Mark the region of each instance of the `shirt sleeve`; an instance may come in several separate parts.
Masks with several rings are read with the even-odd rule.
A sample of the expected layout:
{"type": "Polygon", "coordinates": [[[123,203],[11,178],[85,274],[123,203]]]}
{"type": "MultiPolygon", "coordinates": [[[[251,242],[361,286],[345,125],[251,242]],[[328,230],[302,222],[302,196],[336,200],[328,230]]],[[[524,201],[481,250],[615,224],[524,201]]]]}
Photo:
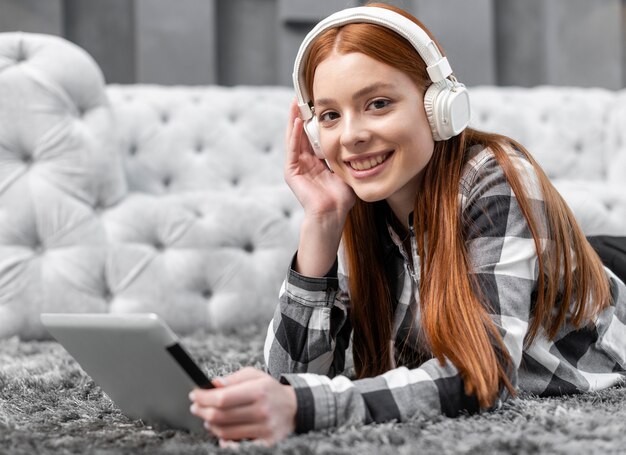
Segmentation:
{"type": "Polygon", "coordinates": [[[349,300],[347,291],[341,288],[338,276],[338,266],[337,261],[325,277],[317,278],[303,276],[290,267],[287,277],[282,286],[274,316],[268,328],[264,351],[266,365],[270,374],[278,379],[282,373],[315,373],[333,377],[344,370],[346,350],[349,344],[351,331],[348,316],[349,300]]]}
{"type": "MultiPolygon", "coordinates": [[[[467,246],[473,272],[494,323],[501,335],[513,365],[507,371],[513,385],[517,384],[517,371],[521,362],[524,337],[527,331],[532,293],[536,279],[536,250],[527,223],[520,210],[515,196],[500,167],[491,154],[474,158],[472,179],[461,183],[468,186],[462,194],[461,209],[467,236],[467,246]]],[[[308,373],[283,374],[280,380],[293,386],[298,400],[297,432],[360,423],[382,422],[393,420],[403,421],[415,416],[441,414],[455,416],[462,412],[475,412],[479,410],[477,397],[465,395],[463,381],[456,367],[446,360],[443,364],[434,358],[413,369],[402,367],[391,370],[380,376],[352,381],[343,376],[330,377],[308,373]]],[[[543,209],[542,197],[531,190],[530,197],[539,214],[543,209]]],[[[509,394],[501,387],[500,399],[506,399],[509,394]]],[[[530,182],[529,188],[538,188],[535,182],[530,182]]],[[[521,167],[530,166],[519,158],[521,167]]],[[[530,167],[529,179],[533,178],[534,172],[530,167]]]]}

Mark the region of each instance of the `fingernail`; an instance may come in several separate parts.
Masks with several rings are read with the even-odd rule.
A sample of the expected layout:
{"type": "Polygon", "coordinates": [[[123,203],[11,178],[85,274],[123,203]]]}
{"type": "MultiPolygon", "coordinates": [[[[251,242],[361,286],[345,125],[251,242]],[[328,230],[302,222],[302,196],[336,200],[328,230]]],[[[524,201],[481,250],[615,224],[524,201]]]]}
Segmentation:
{"type": "Polygon", "coordinates": [[[231,440],[219,439],[219,444],[221,448],[223,448],[236,449],[240,447],[240,443],[231,440]]]}
{"type": "Polygon", "coordinates": [[[198,407],[195,403],[190,406],[190,411],[193,415],[194,414],[198,411],[198,407]]]}
{"type": "Polygon", "coordinates": [[[190,392],[188,396],[190,401],[194,401],[195,399],[195,394],[192,390],[192,392],[190,392]]]}
{"type": "Polygon", "coordinates": [[[205,421],[204,421],[203,425],[206,430],[210,430],[211,427],[210,426],[209,422],[205,421]]]}
{"type": "Polygon", "coordinates": [[[228,382],[224,377],[217,377],[213,380],[216,381],[219,386],[225,386],[229,383],[228,382]]]}

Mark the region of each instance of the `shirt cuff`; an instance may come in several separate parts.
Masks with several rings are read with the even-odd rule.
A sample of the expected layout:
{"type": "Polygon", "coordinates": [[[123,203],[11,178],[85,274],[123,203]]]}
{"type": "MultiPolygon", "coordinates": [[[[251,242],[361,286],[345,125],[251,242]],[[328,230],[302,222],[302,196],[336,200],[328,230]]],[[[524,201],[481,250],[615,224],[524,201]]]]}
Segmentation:
{"type": "Polygon", "coordinates": [[[337,276],[338,265],[337,264],[337,259],[327,274],[323,277],[310,277],[300,274],[294,270],[295,255],[286,280],[286,290],[291,301],[297,302],[306,306],[332,306],[334,302],[336,292],[339,290],[339,280],[337,276]]]}
{"type": "MultiPolygon", "coordinates": [[[[337,278],[338,268],[338,261],[337,256],[334,262],[330,269],[323,277],[315,278],[309,277],[309,279],[316,279],[333,278],[337,278]]],[[[301,275],[295,271],[295,266],[297,258],[297,251],[294,255],[292,260],[290,264],[290,272],[292,272],[298,276],[302,277],[305,275],[301,275]]]]}
{"type": "Polygon", "coordinates": [[[331,380],[325,376],[309,374],[283,374],[280,379],[281,383],[291,385],[296,393],[297,404],[295,433],[303,433],[314,430],[330,427],[334,425],[334,397],[327,384],[324,384],[331,380]],[[310,384],[305,378],[306,376],[316,384],[310,384]]]}

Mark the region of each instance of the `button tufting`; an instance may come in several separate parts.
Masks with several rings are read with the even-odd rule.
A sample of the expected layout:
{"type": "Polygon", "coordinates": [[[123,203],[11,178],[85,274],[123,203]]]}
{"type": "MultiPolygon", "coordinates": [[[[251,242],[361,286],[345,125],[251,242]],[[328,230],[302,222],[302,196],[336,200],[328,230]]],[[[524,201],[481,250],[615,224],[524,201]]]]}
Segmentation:
{"type": "Polygon", "coordinates": [[[213,294],[212,290],[208,289],[206,289],[202,291],[202,296],[204,299],[208,299],[212,297],[213,295],[213,294]]]}
{"type": "Polygon", "coordinates": [[[167,189],[168,188],[169,188],[172,182],[172,181],[171,177],[164,177],[162,182],[164,187],[167,189]]]}
{"type": "Polygon", "coordinates": [[[248,243],[244,244],[243,249],[245,251],[248,253],[252,253],[254,250],[254,245],[250,242],[246,242],[248,243]]]}
{"type": "Polygon", "coordinates": [[[135,156],[137,154],[138,150],[138,148],[136,144],[132,144],[129,148],[129,153],[131,156],[135,156]]]}
{"type": "Polygon", "coordinates": [[[233,177],[231,180],[232,187],[233,186],[238,186],[239,182],[239,179],[237,177],[233,177]]]}
{"type": "Polygon", "coordinates": [[[170,120],[170,118],[167,113],[162,113],[161,116],[161,122],[165,124],[169,122],[170,120]]]}
{"type": "Polygon", "coordinates": [[[290,210],[286,209],[283,210],[283,216],[284,214],[285,218],[290,218],[292,214],[290,210]]]}
{"type": "Polygon", "coordinates": [[[204,150],[204,145],[200,142],[198,142],[195,146],[195,152],[198,153],[198,154],[203,152],[204,150]]]}
{"type": "Polygon", "coordinates": [[[32,155],[23,155],[22,160],[25,166],[31,166],[34,162],[32,155]]]}
{"type": "Polygon", "coordinates": [[[32,248],[35,255],[42,255],[45,251],[44,245],[39,241],[36,241],[32,248]]]}
{"type": "Polygon", "coordinates": [[[574,149],[577,154],[579,154],[582,152],[583,148],[582,142],[580,141],[578,141],[574,143],[574,149]]]}
{"type": "Polygon", "coordinates": [[[271,153],[272,149],[272,145],[270,144],[266,144],[262,149],[264,153],[268,154],[271,153]]]}
{"type": "Polygon", "coordinates": [[[153,246],[157,251],[161,252],[165,249],[165,245],[160,241],[156,241],[153,246]]]}

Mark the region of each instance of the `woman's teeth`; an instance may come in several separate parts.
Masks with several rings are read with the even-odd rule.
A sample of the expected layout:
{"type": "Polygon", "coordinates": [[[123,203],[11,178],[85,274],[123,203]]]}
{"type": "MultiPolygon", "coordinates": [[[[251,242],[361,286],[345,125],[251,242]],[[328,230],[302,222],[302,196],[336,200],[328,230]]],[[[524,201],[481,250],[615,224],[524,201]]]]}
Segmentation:
{"type": "Polygon", "coordinates": [[[381,155],[367,159],[358,161],[350,161],[350,165],[353,169],[361,171],[370,169],[380,164],[386,160],[389,154],[385,154],[381,155]]]}

